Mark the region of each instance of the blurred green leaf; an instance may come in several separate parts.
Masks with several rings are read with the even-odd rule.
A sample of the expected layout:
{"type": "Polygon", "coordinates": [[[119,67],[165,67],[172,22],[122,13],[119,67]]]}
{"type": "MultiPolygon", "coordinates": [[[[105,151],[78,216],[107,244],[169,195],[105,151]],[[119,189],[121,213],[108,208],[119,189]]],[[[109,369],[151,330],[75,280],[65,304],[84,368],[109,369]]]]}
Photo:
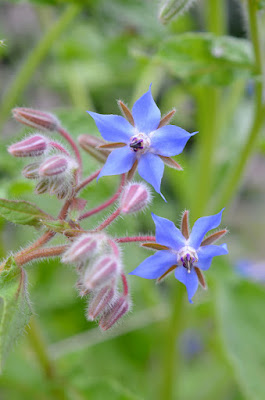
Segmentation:
{"type": "Polygon", "coordinates": [[[18,224],[25,225],[40,226],[40,220],[45,220],[50,218],[49,215],[40,209],[35,205],[31,203],[26,201],[10,200],[4,199],[0,199],[0,213],[3,217],[9,221],[18,224]]]}
{"type": "Polygon", "coordinates": [[[227,353],[227,356],[234,370],[235,376],[242,391],[249,400],[264,400],[265,392],[265,383],[264,379],[265,373],[265,349],[264,345],[265,329],[264,309],[265,299],[265,288],[246,281],[241,281],[235,280],[229,281],[225,280],[225,284],[220,279],[216,292],[216,300],[220,331],[221,336],[227,353]]]}
{"type": "Polygon", "coordinates": [[[27,291],[27,278],[26,273],[22,268],[17,266],[12,258],[9,258],[3,271],[0,276],[0,294],[1,298],[0,309],[1,316],[0,335],[0,367],[2,368],[8,352],[13,348],[15,343],[19,336],[23,333],[24,329],[28,323],[32,313],[27,291]]]}
{"type": "Polygon", "coordinates": [[[185,33],[180,35],[174,36],[164,42],[154,59],[169,69],[173,75],[192,84],[215,85],[228,85],[237,79],[242,78],[249,78],[253,73],[253,59],[251,43],[247,40],[229,37],[228,36],[218,37],[208,33],[185,33]]]}

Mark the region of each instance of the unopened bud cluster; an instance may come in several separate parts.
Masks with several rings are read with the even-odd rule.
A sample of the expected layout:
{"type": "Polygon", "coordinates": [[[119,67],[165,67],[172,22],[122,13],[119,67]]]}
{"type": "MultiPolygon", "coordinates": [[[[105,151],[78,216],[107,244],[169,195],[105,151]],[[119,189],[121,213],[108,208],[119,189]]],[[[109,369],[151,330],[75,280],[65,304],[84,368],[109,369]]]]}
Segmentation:
{"type": "MultiPolygon", "coordinates": [[[[47,137],[39,133],[36,133],[8,147],[8,150],[10,154],[16,157],[30,157],[35,158],[34,162],[27,165],[22,171],[23,176],[28,179],[33,179],[38,180],[35,190],[36,194],[50,193],[56,195],[60,200],[71,195],[74,182],[74,172],[77,170],[78,166],[75,160],[69,156],[67,150],[64,154],[57,151],[57,143],[52,141],[47,137]],[[59,152],[54,154],[55,151],[59,152]]],[[[58,146],[64,150],[62,146],[58,145],[58,146]]]]}
{"type": "Polygon", "coordinates": [[[119,293],[118,288],[119,280],[122,274],[122,264],[120,258],[109,244],[110,239],[104,234],[100,233],[86,233],[77,238],[63,255],[62,260],[65,263],[70,263],[75,265],[79,276],[79,280],[77,286],[81,296],[91,295],[88,307],[87,317],[90,321],[99,318],[99,324],[103,330],[107,330],[129,310],[129,300],[127,286],[125,295],[119,293]]]}

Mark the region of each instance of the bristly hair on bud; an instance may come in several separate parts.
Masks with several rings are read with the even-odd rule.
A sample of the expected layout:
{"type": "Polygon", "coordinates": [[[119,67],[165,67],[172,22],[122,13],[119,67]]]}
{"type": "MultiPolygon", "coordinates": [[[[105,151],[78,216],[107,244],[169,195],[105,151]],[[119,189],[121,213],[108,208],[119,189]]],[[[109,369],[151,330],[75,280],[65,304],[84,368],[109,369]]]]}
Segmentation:
{"type": "Polygon", "coordinates": [[[31,127],[35,129],[38,129],[46,131],[56,131],[60,127],[60,123],[58,119],[52,114],[47,112],[44,112],[29,108],[20,107],[12,109],[13,116],[17,121],[21,123],[31,127]]]}
{"type": "Polygon", "coordinates": [[[103,287],[99,290],[92,293],[88,308],[87,315],[87,319],[92,321],[99,317],[103,312],[105,312],[110,308],[115,297],[116,292],[115,289],[115,285],[109,285],[103,287]]]}
{"type": "Polygon", "coordinates": [[[78,168],[77,162],[69,157],[62,155],[54,155],[44,160],[39,169],[39,175],[42,176],[51,177],[61,175],[72,171],[78,168]]]}
{"type": "Polygon", "coordinates": [[[62,260],[63,263],[84,263],[90,259],[96,254],[100,251],[101,247],[104,245],[106,237],[103,233],[97,234],[93,234],[87,233],[89,234],[84,234],[78,237],[63,255],[62,260]]]}
{"type": "Polygon", "coordinates": [[[49,139],[42,135],[43,134],[36,133],[19,142],[15,143],[8,147],[8,152],[12,155],[16,157],[35,157],[40,156],[44,154],[48,148],[49,144],[49,139]]]}
{"type": "Polygon", "coordinates": [[[115,282],[121,270],[121,265],[117,258],[111,255],[103,255],[92,267],[88,267],[85,273],[84,282],[84,287],[89,290],[93,290],[98,289],[106,285],[110,282],[115,282]]]}
{"type": "Polygon", "coordinates": [[[119,297],[114,301],[109,310],[104,313],[99,322],[99,325],[102,330],[105,331],[109,329],[128,312],[130,308],[130,302],[128,294],[127,296],[121,295],[123,296],[119,297]]]}
{"type": "Polygon", "coordinates": [[[125,187],[122,193],[120,203],[121,213],[126,214],[137,212],[142,210],[150,203],[151,199],[150,189],[143,183],[137,183],[129,182],[125,187]]]}
{"type": "Polygon", "coordinates": [[[177,18],[182,15],[189,10],[192,5],[197,1],[195,0],[166,0],[165,4],[163,5],[159,14],[159,18],[162,23],[166,24],[172,20],[173,18],[177,18]]]}
{"type": "Polygon", "coordinates": [[[40,178],[38,170],[39,170],[40,163],[38,162],[33,163],[29,164],[23,168],[22,173],[23,176],[28,179],[36,179],[40,178]]]}

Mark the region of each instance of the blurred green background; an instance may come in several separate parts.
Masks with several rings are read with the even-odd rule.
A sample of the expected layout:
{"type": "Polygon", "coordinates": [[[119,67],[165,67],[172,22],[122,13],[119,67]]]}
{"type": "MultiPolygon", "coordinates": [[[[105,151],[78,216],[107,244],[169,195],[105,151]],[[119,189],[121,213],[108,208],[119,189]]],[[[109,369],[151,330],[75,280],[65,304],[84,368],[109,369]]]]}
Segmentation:
{"type": "MultiPolygon", "coordinates": [[[[11,158],[5,147],[33,130],[20,127],[11,117],[11,109],[17,105],[54,112],[75,138],[84,133],[99,135],[95,126],[85,110],[92,110],[102,113],[119,113],[116,100],[121,99],[131,106],[136,99],[147,90],[151,81],[153,95],[163,114],[175,107],[177,111],[173,122],[189,131],[199,131],[177,160],[184,168],[184,172],[177,172],[166,167],[162,185],[168,204],[155,194],[151,208],[154,213],[179,223],[182,211],[190,208],[192,221],[226,207],[222,227],[228,227],[230,232],[226,239],[230,252],[229,256],[216,259],[207,275],[208,292],[199,289],[191,307],[185,295],[178,327],[178,339],[172,341],[169,322],[174,296],[182,285],[171,277],[160,285],[134,276],[128,278],[134,307],[128,316],[108,333],[101,333],[96,324],[85,319],[86,299],[78,298],[74,268],[60,264],[59,260],[42,261],[27,266],[30,297],[41,335],[47,347],[44,351],[54,372],[49,371],[34,353],[28,331],[12,345],[0,379],[0,399],[78,399],[109,400],[166,399],[163,394],[166,347],[171,344],[177,360],[176,378],[171,399],[196,400],[264,400],[265,347],[264,286],[234,273],[234,266],[238,259],[264,262],[265,143],[264,129],[256,140],[239,189],[226,195],[224,188],[238,165],[238,160],[247,140],[255,111],[255,87],[257,81],[255,59],[248,35],[248,24],[244,9],[248,2],[232,0],[198,0],[190,10],[164,24],[158,16],[163,4],[153,0],[42,1],[0,1],[0,39],[5,39],[5,46],[0,47],[0,125],[1,129],[0,160],[0,197],[29,200],[56,216],[61,204],[49,195],[37,196],[33,194],[33,183],[22,178],[20,172],[26,162],[11,158]]],[[[21,249],[35,239],[39,233],[31,228],[13,225],[0,218],[0,253],[2,258],[21,249]]],[[[118,219],[108,231],[115,236],[155,232],[148,209],[144,214],[118,219]]],[[[82,194],[91,209],[110,196],[118,182],[118,177],[104,177],[97,185],[94,181],[82,194]]],[[[125,244],[123,255],[125,270],[129,272],[151,253],[135,244],[125,244]]],[[[86,176],[99,167],[99,163],[82,151],[86,176]]],[[[261,43],[265,40],[263,1],[257,2],[261,43]]],[[[108,211],[82,225],[87,228],[95,226],[108,211]]]]}

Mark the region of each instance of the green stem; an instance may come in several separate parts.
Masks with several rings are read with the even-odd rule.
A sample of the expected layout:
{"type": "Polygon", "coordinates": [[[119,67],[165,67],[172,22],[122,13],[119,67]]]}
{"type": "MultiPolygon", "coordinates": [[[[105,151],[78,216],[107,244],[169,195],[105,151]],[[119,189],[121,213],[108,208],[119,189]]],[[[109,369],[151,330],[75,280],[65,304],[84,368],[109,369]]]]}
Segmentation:
{"type": "MultiPolygon", "coordinates": [[[[213,165],[214,163],[214,153],[216,146],[217,137],[220,130],[219,125],[219,113],[222,102],[222,93],[220,88],[212,87],[202,87],[197,90],[198,118],[199,134],[197,139],[199,143],[197,152],[196,164],[194,170],[198,172],[194,176],[194,191],[198,196],[193,196],[191,205],[192,213],[192,218],[196,219],[202,215],[208,203],[212,191],[214,171],[213,165]]],[[[216,35],[222,35],[225,31],[226,24],[225,13],[225,6],[223,0],[207,0],[205,4],[205,23],[208,30],[216,35]]]]}
{"type": "Polygon", "coordinates": [[[53,398],[57,400],[64,400],[67,398],[64,390],[64,386],[58,382],[58,377],[55,370],[55,366],[52,362],[49,357],[47,348],[46,343],[43,337],[39,326],[35,318],[31,318],[30,325],[28,329],[28,336],[30,344],[41,367],[47,380],[52,384],[51,386],[53,398]]]}
{"type": "Polygon", "coordinates": [[[40,41],[24,62],[20,70],[13,81],[8,91],[4,95],[2,100],[0,118],[0,127],[2,126],[10,111],[16,103],[30,80],[35,70],[47,54],[52,45],[78,13],[80,11],[80,7],[75,5],[70,5],[56,22],[40,41]]]}
{"type": "Polygon", "coordinates": [[[248,137],[232,173],[229,170],[229,175],[221,193],[218,196],[219,199],[217,209],[221,208],[231,200],[239,185],[248,160],[254,150],[257,138],[264,121],[264,108],[262,105],[262,96],[263,86],[261,76],[262,78],[262,59],[259,40],[258,27],[255,2],[252,0],[248,0],[248,9],[250,29],[250,34],[252,39],[256,62],[256,73],[258,77],[256,81],[255,106],[255,111],[251,128],[248,137]]]}
{"type": "Polygon", "coordinates": [[[173,288],[173,293],[174,299],[172,299],[172,310],[170,319],[166,325],[164,341],[164,345],[162,377],[162,383],[160,399],[167,400],[177,400],[178,397],[174,397],[174,387],[177,387],[178,383],[179,371],[180,367],[179,346],[179,336],[182,330],[181,325],[182,318],[183,312],[183,301],[185,298],[185,288],[183,284],[178,283],[176,288],[173,288]]]}

